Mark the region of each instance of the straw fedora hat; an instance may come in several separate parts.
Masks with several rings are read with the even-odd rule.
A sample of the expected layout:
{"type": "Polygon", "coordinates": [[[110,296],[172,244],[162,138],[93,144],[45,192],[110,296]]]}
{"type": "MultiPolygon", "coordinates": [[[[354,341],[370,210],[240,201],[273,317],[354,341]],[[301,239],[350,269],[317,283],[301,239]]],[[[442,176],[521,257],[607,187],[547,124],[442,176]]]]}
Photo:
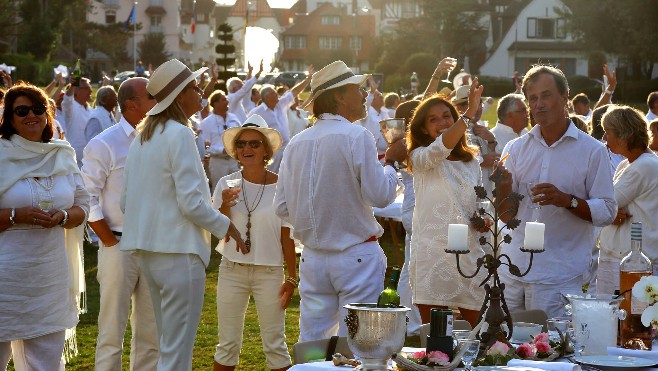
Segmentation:
{"type": "Polygon", "coordinates": [[[163,111],[170,106],[173,101],[189,82],[195,79],[200,75],[207,70],[207,67],[203,67],[193,72],[185,65],[180,61],[176,59],[171,59],[158,67],[150,77],[147,87],[147,91],[156,98],[157,104],[151,110],[147,112],[147,115],[155,115],[163,111]]]}
{"type": "Polygon", "coordinates": [[[247,118],[247,119],[241,127],[233,127],[226,130],[222,135],[222,139],[226,153],[230,156],[236,159],[235,143],[235,139],[239,137],[240,133],[245,130],[254,130],[260,132],[266,139],[269,143],[272,150],[273,155],[280,149],[283,141],[280,133],[275,129],[270,128],[262,117],[258,114],[254,114],[247,118]]]}
{"type": "Polygon", "coordinates": [[[324,92],[324,91],[349,84],[363,85],[370,75],[355,75],[343,61],[339,60],[330,64],[313,74],[310,85],[311,85],[311,96],[302,104],[302,108],[308,111],[312,111],[314,100],[324,92]]]}
{"type": "MultiPolygon", "coordinates": [[[[458,105],[462,103],[468,102],[468,94],[470,89],[470,85],[464,85],[462,86],[461,86],[455,90],[454,95],[451,99],[451,103],[455,105],[458,105]]],[[[490,98],[482,96],[481,98],[481,102],[484,102],[490,98]]]]}

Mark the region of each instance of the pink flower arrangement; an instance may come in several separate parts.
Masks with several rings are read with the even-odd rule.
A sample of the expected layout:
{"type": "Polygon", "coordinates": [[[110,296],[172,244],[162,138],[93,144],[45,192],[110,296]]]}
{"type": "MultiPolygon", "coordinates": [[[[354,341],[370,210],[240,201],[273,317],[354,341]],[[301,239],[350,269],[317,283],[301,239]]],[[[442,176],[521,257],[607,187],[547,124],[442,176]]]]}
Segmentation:
{"type": "Polygon", "coordinates": [[[540,333],[533,338],[533,343],[541,342],[546,343],[550,342],[549,341],[549,338],[548,333],[540,333]]]}
{"type": "Polygon", "coordinates": [[[428,354],[424,351],[419,351],[411,354],[407,356],[407,359],[413,362],[421,365],[434,366],[447,366],[451,363],[448,355],[440,351],[433,351],[428,354]]]}
{"type": "Polygon", "coordinates": [[[515,351],[515,354],[522,359],[531,358],[535,357],[536,353],[536,349],[534,345],[528,343],[524,343],[517,347],[515,351]]]}
{"type": "Polygon", "coordinates": [[[535,342],[535,346],[537,350],[537,353],[542,353],[549,354],[553,352],[553,350],[549,344],[548,342],[535,342]]]}
{"type": "Polygon", "coordinates": [[[490,355],[503,355],[507,354],[510,349],[511,348],[507,345],[499,341],[497,341],[488,349],[487,354],[490,355]]]}

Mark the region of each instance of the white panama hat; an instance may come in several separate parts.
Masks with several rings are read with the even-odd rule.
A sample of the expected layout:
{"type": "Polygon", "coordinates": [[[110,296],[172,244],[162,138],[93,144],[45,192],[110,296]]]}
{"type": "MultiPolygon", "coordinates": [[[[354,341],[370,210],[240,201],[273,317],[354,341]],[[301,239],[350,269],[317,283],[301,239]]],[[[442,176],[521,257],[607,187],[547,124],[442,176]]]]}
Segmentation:
{"type": "Polygon", "coordinates": [[[272,150],[273,155],[279,150],[283,142],[281,134],[275,129],[269,128],[265,120],[259,114],[253,114],[247,118],[241,127],[233,127],[226,130],[222,135],[222,139],[226,153],[230,156],[236,159],[235,152],[235,139],[239,137],[240,133],[245,130],[254,130],[262,133],[269,143],[272,150]]]}
{"type": "Polygon", "coordinates": [[[330,64],[313,74],[311,81],[311,96],[302,104],[302,108],[308,111],[312,111],[314,100],[324,92],[324,91],[349,84],[363,85],[370,75],[355,75],[351,69],[342,61],[338,60],[330,64]]]}
{"type": "Polygon", "coordinates": [[[176,59],[171,59],[158,67],[150,77],[147,87],[147,91],[156,98],[157,104],[151,110],[147,112],[147,115],[155,115],[163,111],[172,104],[173,101],[189,82],[195,79],[200,75],[207,70],[207,67],[203,67],[193,72],[185,65],[180,61],[176,59]]]}

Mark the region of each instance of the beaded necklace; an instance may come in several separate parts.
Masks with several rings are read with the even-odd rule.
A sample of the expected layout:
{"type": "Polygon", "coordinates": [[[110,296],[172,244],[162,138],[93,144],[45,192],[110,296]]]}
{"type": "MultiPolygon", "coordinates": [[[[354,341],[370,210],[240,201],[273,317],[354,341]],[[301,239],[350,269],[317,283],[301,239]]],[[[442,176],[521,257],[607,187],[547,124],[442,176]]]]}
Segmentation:
{"type": "MultiPolygon", "coordinates": [[[[248,220],[246,226],[247,227],[245,244],[248,250],[251,248],[251,236],[250,232],[251,226],[251,216],[252,212],[256,210],[262,199],[264,192],[265,185],[267,177],[267,171],[265,171],[265,176],[262,184],[257,193],[254,201],[250,207],[249,204],[246,193],[245,188],[243,183],[242,189],[244,204],[247,211],[248,220]]],[[[242,172],[241,173],[244,181],[244,176],[242,172]]]]}

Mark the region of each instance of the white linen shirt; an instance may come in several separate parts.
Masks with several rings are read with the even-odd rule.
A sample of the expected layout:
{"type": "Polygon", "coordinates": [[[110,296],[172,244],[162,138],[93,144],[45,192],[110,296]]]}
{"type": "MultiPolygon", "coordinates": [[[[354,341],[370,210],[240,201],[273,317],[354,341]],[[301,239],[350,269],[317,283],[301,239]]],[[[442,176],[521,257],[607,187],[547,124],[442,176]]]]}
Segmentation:
{"type": "Polygon", "coordinates": [[[243,106],[244,99],[249,99],[251,95],[251,90],[257,81],[256,77],[253,77],[243,82],[243,85],[240,89],[233,93],[229,93],[226,97],[228,101],[228,112],[236,115],[241,123],[245,122],[247,118],[246,112],[244,105],[243,106]]]}
{"type": "Polygon", "coordinates": [[[373,136],[360,125],[354,125],[340,115],[322,114],[313,126],[292,138],[284,153],[274,202],[277,215],[294,227],[294,236],[302,242],[305,248],[338,252],[362,243],[372,236],[379,237],[383,234],[383,229],[375,219],[372,207],[384,208],[395,200],[397,188],[401,184],[393,167],[383,166],[378,162],[373,136]]]}
{"type": "Polygon", "coordinates": [[[204,141],[210,141],[210,147],[209,151],[212,156],[216,156],[224,154],[224,147],[222,139],[222,136],[225,130],[231,127],[237,127],[241,126],[239,119],[236,115],[229,113],[226,114],[226,120],[222,116],[214,113],[211,113],[200,123],[201,135],[204,141]]]}
{"type": "Polygon", "coordinates": [[[654,120],[658,118],[658,115],[654,114],[653,111],[649,110],[645,117],[649,123],[654,120]]]}
{"type": "MultiPolygon", "coordinates": [[[[502,252],[509,255],[512,262],[524,271],[529,263],[530,253],[521,252],[519,248],[523,245],[526,221],[532,221],[536,214],[538,221],[545,224],[544,246],[545,252],[535,255],[532,268],[527,276],[514,279],[530,283],[557,284],[568,281],[589,271],[595,227],[602,227],[610,224],[615,218],[617,211],[609,159],[606,148],[602,143],[576,128],[572,122],[563,136],[549,147],[542,137],[539,125],[535,126],[529,133],[508,143],[503,151],[502,157],[510,153],[504,165],[513,176],[513,191],[525,196],[520,203],[516,218],[521,221],[520,226],[510,232],[512,239],[511,244],[502,244],[502,252]],[[551,205],[541,207],[535,215],[529,207],[530,201],[527,191],[527,182],[542,183],[551,183],[561,191],[575,196],[586,201],[591,212],[592,222],[585,221],[564,208],[551,205]]],[[[500,274],[511,277],[505,268],[500,274]]]]}
{"type": "Polygon", "coordinates": [[[122,117],[119,123],[102,132],[91,140],[84,150],[82,173],[85,185],[91,196],[89,222],[93,222],[104,219],[112,231],[123,232],[124,215],[120,208],[121,193],[124,180],[124,172],[129,148],[136,135],[135,129],[122,117]]]}
{"type": "Polygon", "coordinates": [[[78,164],[80,167],[84,148],[88,142],[86,136],[85,129],[91,115],[91,110],[88,105],[84,106],[77,102],[73,97],[73,95],[65,95],[62,102],[62,108],[64,115],[65,134],[68,141],[75,150],[78,164]]]}
{"type": "Polygon", "coordinates": [[[116,124],[116,122],[112,113],[108,111],[102,106],[99,106],[93,109],[89,120],[85,128],[85,134],[87,142],[108,128],[116,124]]]}
{"type": "Polygon", "coordinates": [[[158,127],[150,140],[142,144],[137,136],[130,147],[124,172],[124,182],[121,200],[121,208],[125,215],[123,233],[120,243],[121,250],[142,250],[159,253],[180,253],[197,254],[206,266],[209,264],[211,233],[219,238],[224,238],[231,220],[212,207],[208,180],[198,154],[192,129],[170,119],[164,125],[164,130],[158,127]]]}
{"type": "Polygon", "coordinates": [[[262,103],[258,106],[249,112],[249,116],[256,114],[260,115],[263,118],[270,128],[276,129],[282,136],[284,146],[290,141],[290,134],[288,124],[287,112],[295,101],[293,93],[289,91],[280,97],[278,102],[274,109],[270,109],[265,103],[262,103]]]}
{"type": "Polygon", "coordinates": [[[496,153],[501,153],[508,142],[521,136],[529,132],[527,128],[523,128],[519,135],[509,126],[498,122],[491,130],[497,142],[496,149],[496,153]]]}

